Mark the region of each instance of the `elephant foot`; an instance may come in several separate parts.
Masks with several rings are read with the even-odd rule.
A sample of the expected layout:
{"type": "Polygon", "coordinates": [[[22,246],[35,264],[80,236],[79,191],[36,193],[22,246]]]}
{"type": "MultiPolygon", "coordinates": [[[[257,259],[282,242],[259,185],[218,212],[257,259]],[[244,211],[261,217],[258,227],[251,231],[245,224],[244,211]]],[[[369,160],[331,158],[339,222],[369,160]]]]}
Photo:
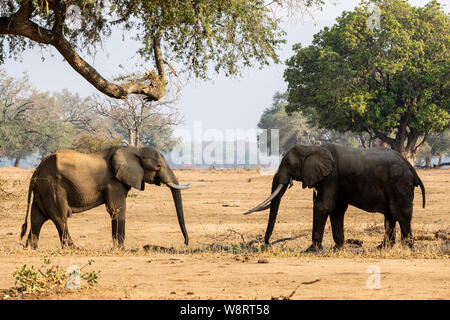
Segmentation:
{"type": "Polygon", "coordinates": [[[414,241],[412,240],[402,240],[401,245],[402,243],[402,247],[407,247],[413,251],[414,251],[414,241]]]}
{"type": "Polygon", "coordinates": [[[64,243],[66,244],[62,244],[62,249],[78,250],[80,248],[73,243],[64,243]]]}
{"type": "Polygon", "coordinates": [[[125,251],[125,247],[124,243],[122,243],[114,242],[113,245],[114,245],[114,249],[123,251],[124,249],[125,251]]]}
{"type": "Polygon", "coordinates": [[[379,244],[376,248],[379,250],[389,249],[392,248],[395,243],[396,242],[383,241],[383,242],[379,244]]]}
{"type": "Polygon", "coordinates": [[[332,249],[333,252],[338,252],[343,250],[343,245],[340,245],[336,244],[332,249]]]}
{"type": "Polygon", "coordinates": [[[320,244],[312,244],[309,248],[305,250],[305,253],[318,253],[323,250],[322,245],[320,244]]]}
{"type": "Polygon", "coordinates": [[[27,249],[38,250],[38,245],[36,243],[30,242],[27,241],[23,247],[27,249]]]}

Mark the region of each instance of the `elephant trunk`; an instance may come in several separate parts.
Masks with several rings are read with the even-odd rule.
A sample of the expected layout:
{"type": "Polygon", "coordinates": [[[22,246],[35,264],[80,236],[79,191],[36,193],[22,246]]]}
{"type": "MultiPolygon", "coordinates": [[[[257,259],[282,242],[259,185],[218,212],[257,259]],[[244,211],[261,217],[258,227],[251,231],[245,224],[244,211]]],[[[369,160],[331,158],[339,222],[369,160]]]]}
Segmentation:
{"type": "MultiPolygon", "coordinates": [[[[282,186],[281,190],[279,192],[272,200],[270,204],[270,212],[267,229],[266,228],[265,240],[265,244],[269,244],[270,237],[271,237],[276,220],[277,215],[282,196],[283,196],[288,186],[288,184],[281,184],[282,186]]],[[[277,189],[280,184],[279,181],[279,176],[277,173],[274,177],[272,185],[272,193],[277,189]]]]}
{"type": "Polygon", "coordinates": [[[178,221],[180,226],[180,228],[185,240],[185,244],[188,245],[189,241],[189,240],[185,225],[183,208],[182,203],[181,193],[180,189],[170,188],[176,208],[178,221]]]}
{"type": "Polygon", "coordinates": [[[176,209],[178,221],[180,226],[180,228],[185,240],[185,244],[188,246],[189,240],[185,225],[183,208],[182,204],[181,189],[186,189],[185,185],[179,185],[175,175],[173,171],[168,167],[167,168],[166,174],[164,177],[163,182],[170,188],[173,198],[176,209]]]}

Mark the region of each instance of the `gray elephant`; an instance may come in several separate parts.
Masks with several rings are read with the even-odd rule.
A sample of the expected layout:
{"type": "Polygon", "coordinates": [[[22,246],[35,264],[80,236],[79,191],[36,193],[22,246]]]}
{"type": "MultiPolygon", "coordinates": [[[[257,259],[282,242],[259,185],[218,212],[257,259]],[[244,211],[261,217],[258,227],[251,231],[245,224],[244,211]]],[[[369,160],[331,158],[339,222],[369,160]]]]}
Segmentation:
{"type": "Polygon", "coordinates": [[[277,172],[272,181],[272,195],[256,207],[246,212],[245,214],[270,208],[269,219],[264,241],[268,245],[274,226],[281,199],[288,186],[292,184],[292,180],[301,181],[303,188],[314,188],[312,245],[308,248],[306,252],[314,252],[322,249],[322,241],[325,225],[329,215],[336,249],[342,248],[344,241],[344,214],[349,204],[369,212],[379,212],[385,215],[385,237],[379,247],[392,246],[395,242],[395,225],[398,220],[401,230],[402,241],[413,248],[413,239],[411,229],[411,222],[413,207],[414,187],[419,185],[422,191],[423,207],[425,207],[425,189],[423,184],[412,165],[399,153],[393,150],[384,148],[361,149],[351,148],[332,143],[319,146],[295,145],[283,158],[277,172]]]}
{"type": "Polygon", "coordinates": [[[31,229],[25,246],[31,245],[32,248],[37,248],[40,230],[44,222],[50,219],[55,224],[59,234],[62,246],[74,246],[68,230],[67,219],[73,213],[82,212],[98,206],[104,203],[111,217],[113,243],[122,248],[125,237],[126,198],[131,187],[143,191],[146,183],[159,185],[162,183],[170,187],[177,212],[178,220],[186,245],[188,244],[188,236],[185,226],[181,194],[180,190],[190,185],[179,185],[174,173],[169,166],[166,159],[155,149],[151,147],[136,148],[132,147],[113,147],[97,153],[85,154],[69,150],[61,150],[50,155],[43,160],[32,175],[29,187],[28,196],[27,212],[21,233],[21,239],[26,235],[28,214],[30,212],[31,229]],[[32,192],[34,196],[30,211],[30,201],[32,192]]]}

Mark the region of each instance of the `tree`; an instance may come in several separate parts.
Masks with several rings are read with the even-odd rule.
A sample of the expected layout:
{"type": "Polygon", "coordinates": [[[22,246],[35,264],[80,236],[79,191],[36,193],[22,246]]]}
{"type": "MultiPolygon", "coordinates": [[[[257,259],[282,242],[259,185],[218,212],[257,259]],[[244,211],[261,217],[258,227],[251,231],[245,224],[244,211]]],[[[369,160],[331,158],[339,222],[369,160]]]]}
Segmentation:
{"type": "Polygon", "coordinates": [[[95,134],[83,133],[74,140],[73,149],[79,152],[86,153],[92,153],[97,152],[110,147],[120,145],[121,143],[121,138],[119,137],[112,138],[101,134],[95,134]]]}
{"type": "Polygon", "coordinates": [[[149,101],[142,95],[129,95],[125,100],[114,100],[109,98],[95,101],[93,104],[95,111],[104,118],[108,118],[113,120],[116,131],[124,137],[128,145],[139,147],[143,143],[147,145],[153,146],[163,151],[170,151],[176,142],[171,139],[172,131],[171,126],[179,124],[181,121],[178,111],[172,107],[174,100],[149,101]]]}
{"type": "MultiPolygon", "coordinates": [[[[258,124],[258,128],[267,130],[274,129],[279,129],[279,145],[281,154],[284,154],[297,144],[317,144],[329,142],[335,142],[350,146],[358,146],[358,140],[357,136],[348,132],[342,133],[336,131],[316,128],[308,121],[307,117],[298,112],[287,113],[285,109],[287,105],[287,92],[283,93],[278,92],[274,94],[272,107],[266,109],[263,113],[258,124]]],[[[271,140],[271,136],[268,131],[267,142],[270,153],[271,140]]]]}
{"type": "Polygon", "coordinates": [[[94,137],[104,136],[106,140],[110,140],[117,135],[109,123],[90,110],[92,100],[88,98],[82,98],[77,94],[73,94],[66,90],[54,93],[40,92],[31,84],[26,74],[16,79],[7,75],[4,71],[0,70],[0,144],[2,148],[2,156],[15,160],[15,166],[19,166],[20,160],[38,151],[42,157],[60,149],[72,148],[75,138],[81,134],[88,134],[94,137]]]}
{"type": "Polygon", "coordinates": [[[47,93],[37,91],[30,82],[26,74],[17,79],[8,76],[2,71],[0,71],[0,144],[2,147],[2,155],[15,160],[14,166],[19,166],[20,160],[37,151],[43,156],[59,149],[70,147],[74,136],[77,132],[76,128],[68,121],[71,117],[66,117],[65,110],[61,104],[61,100],[47,93]]]}
{"type": "Polygon", "coordinates": [[[28,149],[30,154],[36,151],[43,157],[57,150],[71,148],[74,137],[78,134],[79,130],[70,122],[65,113],[64,105],[62,105],[60,100],[53,95],[47,92],[39,92],[34,89],[32,94],[29,98],[33,106],[27,115],[26,124],[26,129],[23,133],[23,137],[31,142],[33,148],[28,149]]]}
{"type": "Polygon", "coordinates": [[[280,30],[279,20],[273,17],[271,9],[275,6],[282,7],[309,6],[322,1],[318,0],[280,0],[267,3],[262,0],[195,0],[189,1],[165,0],[8,0],[0,2],[0,63],[9,57],[17,58],[25,50],[36,45],[54,47],[74,69],[101,92],[111,97],[123,99],[129,94],[142,94],[147,96],[149,100],[159,100],[164,96],[168,79],[165,65],[174,70],[170,63],[177,63],[184,67],[179,71],[202,78],[207,78],[207,69],[212,68],[217,72],[223,71],[227,75],[237,75],[242,67],[249,67],[256,64],[262,66],[268,64],[270,60],[278,62],[276,50],[283,41],[284,32],[280,30]],[[83,59],[80,54],[94,55],[96,49],[113,31],[115,27],[127,30],[142,45],[138,52],[145,61],[152,61],[154,69],[148,72],[135,72],[119,79],[123,82],[114,83],[106,79],[92,66],[83,59]]]}
{"type": "Polygon", "coordinates": [[[295,55],[288,60],[284,76],[288,84],[288,101],[287,112],[314,110],[316,117],[315,121],[319,126],[340,131],[366,132],[372,138],[378,138],[407,157],[413,157],[419,146],[425,142],[430,132],[441,132],[450,126],[450,103],[449,80],[450,62],[449,41],[450,27],[449,16],[443,12],[439,3],[433,0],[423,7],[415,7],[402,0],[376,0],[364,2],[352,12],[344,12],[335,25],[330,28],[325,28],[315,36],[312,45],[303,49],[299,43],[294,46],[295,55]],[[379,6],[381,14],[380,28],[369,29],[368,24],[370,4],[379,6]]]}
{"type": "Polygon", "coordinates": [[[2,147],[3,155],[14,160],[14,165],[18,167],[21,159],[37,151],[44,155],[57,149],[70,145],[70,138],[74,132],[74,128],[68,124],[60,120],[60,113],[54,98],[47,93],[38,92],[30,83],[26,74],[17,79],[8,76],[2,71],[0,71],[0,143],[2,147]]]}
{"type": "Polygon", "coordinates": [[[34,107],[29,98],[30,91],[29,90],[30,84],[26,73],[21,79],[16,79],[7,76],[5,72],[0,69],[0,143],[2,150],[2,155],[15,160],[15,166],[19,166],[20,159],[24,158],[30,153],[30,149],[34,148],[31,139],[27,139],[25,133],[30,124],[27,115],[34,107]]]}
{"type": "Polygon", "coordinates": [[[432,168],[433,166],[432,161],[433,157],[438,157],[438,161],[437,166],[439,167],[443,165],[449,165],[447,162],[443,164],[443,158],[449,154],[450,154],[450,130],[438,133],[431,133],[427,140],[420,149],[417,156],[419,165],[424,159],[426,168],[432,168]]]}
{"type": "Polygon", "coordinates": [[[436,133],[431,134],[428,140],[428,144],[429,144],[431,148],[431,152],[432,156],[437,156],[438,158],[438,166],[441,166],[443,162],[442,163],[443,158],[449,154],[450,152],[450,130],[447,130],[447,131],[436,133]]]}

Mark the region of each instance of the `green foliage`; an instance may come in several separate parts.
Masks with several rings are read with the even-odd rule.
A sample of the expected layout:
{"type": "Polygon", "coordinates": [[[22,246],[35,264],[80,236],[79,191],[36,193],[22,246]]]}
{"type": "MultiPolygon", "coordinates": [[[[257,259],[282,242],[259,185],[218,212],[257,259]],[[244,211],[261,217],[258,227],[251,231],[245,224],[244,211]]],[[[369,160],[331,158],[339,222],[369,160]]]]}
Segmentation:
{"type": "Polygon", "coordinates": [[[430,134],[426,142],[421,146],[417,156],[419,163],[424,159],[426,167],[431,168],[432,164],[431,161],[433,157],[438,157],[438,164],[442,164],[441,163],[444,157],[450,155],[450,130],[446,130],[446,131],[438,133],[434,133],[430,134]]]}
{"type": "MultiPolygon", "coordinates": [[[[49,257],[43,255],[41,264],[37,269],[34,265],[29,266],[25,264],[21,267],[16,268],[13,274],[15,280],[15,289],[17,293],[25,294],[32,293],[43,293],[55,288],[64,288],[70,275],[63,268],[58,265],[54,265],[49,257]]],[[[85,272],[80,275],[81,279],[85,280],[87,284],[91,286],[98,283],[98,273],[101,271],[88,271],[90,272],[85,272]]],[[[79,269],[81,270],[87,266],[93,265],[94,260],[89,260],[87,264],[79,269]]]]}
{"type": "Polygon", "coordinates": [[[314,36],[313,44],[305,48],[298,44],[294,45],[295,55],[288,60],[284,76],[288,84],[289,104],[286,108],[288,112],[313,109],[315,113],[314,123],[326,128],[342,131],[365,132],[382,139],[400,152],[414,152],[417,145],[418,136],[427,135],[430,131],[441,132],[450,126],[449,76],[450,60],[449,44],[450,34],[449,14],[444,13],[439,3],[433,0],[424,7],[415,7],[402,0],[392,0],[378,1],[364,1],[353,11],[343,13],[332,28],[325,28],[314,36]],[[367,25],[369,14],[369,4],[378,5],[381,11],[381,29],[370,30],[367,25]]]}
{"type": "Polygon", "coordinates": [[[450,154],[450,130],[446,130],[446,131],[438,133],[434,133],[429,136],[427,140],[427,144],[429,145],[431,150],[430,151],[433,156],[438,156],[442,157],[450,154]]]}
{"type": "Polygon", "coordinates": [[[8,76],[0,69],[0,143],[3,156],[13,159],[20,160],[37,151],[43,156],[60,149],[71,148],[74,137],[89,124],[93,118],[84,118],[90,114],[83,115],[81,106],[87,102],[66,90],[52,95],[48,93],[37,91],[30,82],[26,74],[17,79],[8,76]],[[84,119],[88,122],[83,123],[84,119]]]}
{"type": "MultiPolygon", "coordinates": [[[[62,32],[73,48],[84,51],[88,54],[94,55],[98,46],[111,34],[114,27],[129,31],[129,35],[142,44],[138,52],[145,60],[154,59],[153,41],[160,30],[164,31],[163,44],[165,51],[165,59],[171,62],[177,62],[184,67],[183,71],[201,78],[207,78],[207,72],[210,67],[217,72],[223,71],[226,75],[238,75],[241,68],[256,65],[264,66],[271,60],[278,62],[276,50],[283,41],[284,32],[279,28],[279,20],[274,17],[270,8],[264,0],[195,0],[191,1],[163,0],[72,0],[64,22],[62,32]]],[[[6,34],[0,37],[0,63],[9,58],[18,58],[25,50],[39,44],[25,38],[6,34]]],[[[54,7],[43,0],[33,0],[32,4],[36,7],[31,18],[42,28],[52,30],[55,20],[54,7]]],[[[23,1],[19,0],[9,0],[0,2],[0,16],[9,17],[16,12],[23,1]]],[[[317,0],[298,1],[303,7],[322,2],[317,0]]],[[[286,6],[285,1],[274,1],[272,5],[286,6]]]]}
{"type": "Polygon", "coordinates": [[[85,153],[92,153],[100,151],[110,147],[120,145],[121,143],[121,138],[119,137],[113,138],[109,138],[101,134],[95,134],[83,133],[76,138],[73,144],[73,149],[80,152],[85,153]]]}
{"type": "Polygon", "coordinates": [[[333,130],[321,129],[314,127],[303,114],[299,112],[294,112],[289,114],[285,111],[287,104],[287,93],[280,93],[278,92],[274,95],[272,107],[265,110],[262,115],[258,124],[258,128],[268,130],[268,146],[271,146],[271,136],[269,135],[270,129],[279,129],[279,144],[281,154],[284,154],[297,144],[304,144],[309,145],[330,142],[335,142],[354,147],[358,146],[358,139],[355,134],[347,133],[341,133],[333,130]]]}
{"type": "Polygon", "coordinates": [[[142,145],[154,147],[162,152],[169,152],[173,150],[177,144],[178,140],[173,137],[173,128],[170,126],[165,126],[159,127],[153,126],[143,127],[143,129],[141,132],[141,136],[140,140],[142,145]]]}
{"type": "Polygon", "coordinates": [[[71,125],[61,121],[61,111],[56,103],[55,99],[46,93],[41,93],[34,89],[28,79],[26,74],[21,78],[15,79],[0,71],[0,144],[2,147],[2,154],[7,157],[13,159],[21,159],[35,151],[45,154],[70,144],[70,137],[73,133],[74,129],[71,125]]]}
{"type": "Polygon", "coordinates": [[[110,100],[99,102],[93,97],[83,98],[66,90],[51,94],[37,91],[30,82],[26,74],[17,79],[10,77],[0,69],[0,146],[1,156],[19,161],[36,152],[43,157],[57,150],[64,149],[74,149],[81,152],[88,153],[96,152],[109,147],[121,144],[124,139],[139,145],[148,145],[153,146],[162,151],[171,151],[176,142],[172,137],[172,126],[179,123],[179,114],[172,106],[170,101],[154,102],[147,102],[143,96],[131,96],[124,100],[110,100]],[[130,132],[134,134],[135,140],[130,137],[130,132]],[[105,104],[100,107],[101,102],[105,104]]]}

